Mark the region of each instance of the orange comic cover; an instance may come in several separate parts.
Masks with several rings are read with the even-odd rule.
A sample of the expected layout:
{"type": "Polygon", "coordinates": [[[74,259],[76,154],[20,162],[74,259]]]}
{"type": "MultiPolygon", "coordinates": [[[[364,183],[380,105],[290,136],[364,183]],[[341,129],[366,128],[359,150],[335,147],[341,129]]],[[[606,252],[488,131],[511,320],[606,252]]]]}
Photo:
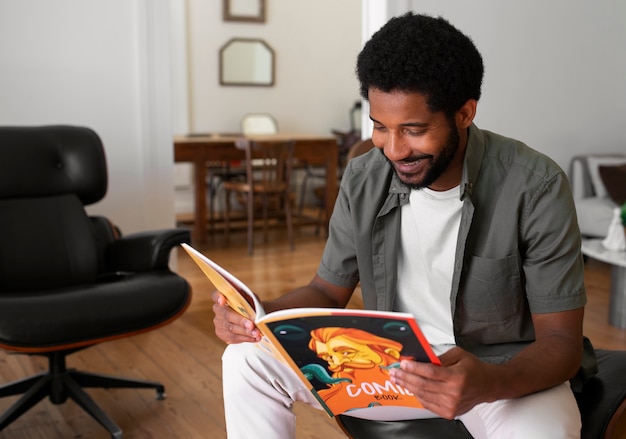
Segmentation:
{"type": "Polygon", "coordinates": [[[408,359],[440,364],[412,315],[405,313],[333,308],[297,308],[277,311],[266,314],[257,296],[244,284],[227,271],[188,245],[182,245],[211,281],[217,290],[224,294],[232,308],[255,321],[264,338],[264,343],[276,357],[290,366],[316,398],[330,416],[346,414],[367,419],[386,420],[411,419],[434,417],[433,413],[425,409],[417,398],[408,390],[392,383],[389,376],[389,369],[399,366],[401,359],[408,359]]]}

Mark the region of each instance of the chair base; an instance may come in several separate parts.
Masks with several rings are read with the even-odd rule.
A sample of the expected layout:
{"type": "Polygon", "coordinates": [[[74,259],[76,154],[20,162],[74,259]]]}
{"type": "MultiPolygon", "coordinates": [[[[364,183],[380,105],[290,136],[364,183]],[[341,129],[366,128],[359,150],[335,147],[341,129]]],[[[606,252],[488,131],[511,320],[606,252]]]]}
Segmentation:
{"type": "Polygon", "coordinates": [[[0,387],[0,397],[5,397],[22,394],[22,397],[18,400],[0,416],[0,431],[17,419],[44,398],[48,397],[53,404],[63,404],[69,397],[107,430],[113,439],[119,439],[123,437],[122,431],[110,417],[103,411],[82,388],[155,388],[158,400],[165,399],[165,389],[161,383],[151,381],[135,380],[106,375],[87,373],[71,369],[66,369],[65,358],[68,352],[56,352],[48,354],[50,367],[49,371],[7,384],[0,387]]]}

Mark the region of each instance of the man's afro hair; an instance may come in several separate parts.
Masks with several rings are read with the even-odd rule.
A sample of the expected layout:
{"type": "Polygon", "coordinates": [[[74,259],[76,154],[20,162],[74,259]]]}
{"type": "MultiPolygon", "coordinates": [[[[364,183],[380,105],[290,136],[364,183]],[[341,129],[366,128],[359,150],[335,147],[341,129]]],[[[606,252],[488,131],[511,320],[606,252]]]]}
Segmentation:
{"type": "Polygon", "coordinates": [[[430,111],[434,112],[443,111],[448,115],[454,114],[467,100],[480,98],[483,73],[483,65],[482,58],[471,39],[450,24],[447,20],[409,12],[404,15],[392,18],[367,42],[358,57],[356,70],[360,85],[361,95],[367,100],[369,88],[373,88],[388,92],[396,90],[409,93],[418,92],[426,95],[430,111]]]}

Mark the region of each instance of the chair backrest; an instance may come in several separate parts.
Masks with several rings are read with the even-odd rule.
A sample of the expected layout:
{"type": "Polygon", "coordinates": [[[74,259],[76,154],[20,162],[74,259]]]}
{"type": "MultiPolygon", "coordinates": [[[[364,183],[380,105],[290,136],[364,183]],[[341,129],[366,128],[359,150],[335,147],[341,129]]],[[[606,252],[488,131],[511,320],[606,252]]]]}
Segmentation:
{"type": "Polygon", "coordinates": [[[275,140],[271,139],[263,140],[244,138],[237,139],[237,147],[246,151],[246,171],[248,184],[255,191],[276,192],[287,191],[290,186],[293,164],[293,148],[294,142],[288,139],[284,140],[275,140]]]}
{"type": "Polygon", "coordinates": [[[370,138],[363,140],[359,141],[352,146],[349,151],[346,158],[346,162],[360,155],[364,154],[375,147],[370,138]]]}
{"type": "Polygon", "coordinates": [[[597,189],[603,185],[599,172],[599,165],[616,165],[626,163],[626,155],[617,153],[612,154],[610,153],[593,153],[574,156],[571,160],[568,176],[572,190],[572,194],[575,200],[592,197],[596,197],[601,192],[597,189]]]}
{"type": "Polygon", "coordinates": [[[0,242],[0,292],[10,292],[40,290],[94,282],[97,276],[99,258],[96,237],[90,220],[83,206],[98,201],[105,195],[107,188],[107,171],[103,146],[97,134],[89,128],[66,126],[43,126],[39,127],[0,127],[0,228],[2,235],[0,242]]]}
{"type": "Polygon", "coordinates": [[[251,113],[246,115],[242,118],[241,125],[241,130],[244,135],[263,134],[276,134],[278,131],[278,125],[274,117],[266,113],[251,113]]]}
{"type": "Polygon", "coordinates": [[[105,154],[101,140],[93,130],[83,127],[56,125],[58,126],[16,127],[0,127],[0,199],[38,197],[72,194],[78,197],[84,206],[101,200],[107,192],[107,171],[105,154]]]}

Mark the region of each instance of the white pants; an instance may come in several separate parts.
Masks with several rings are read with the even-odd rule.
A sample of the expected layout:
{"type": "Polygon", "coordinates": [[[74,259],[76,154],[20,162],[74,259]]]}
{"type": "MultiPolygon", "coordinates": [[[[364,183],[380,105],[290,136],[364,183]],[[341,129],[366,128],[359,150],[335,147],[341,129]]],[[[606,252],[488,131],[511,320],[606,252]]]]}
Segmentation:
{"type": "MultiPolygon", "coordinates": [[[[293,402],[299,401],[321,408],[312,394],[289,367],[278,361],[265,351],[252,344],[246,343],[228,346],[223,355],[223,382],[224,402],[228,439],[247,439],[251,436],[272,439],[295,439],[295,416],[292,411],[293,402]]],[[[556,387],[521,398],[480,404],[459,418],[475,439],[529,438],[538,439],[553,439],[580,438],[581,420],[576,402],[568,382],[556,387]]]]}

